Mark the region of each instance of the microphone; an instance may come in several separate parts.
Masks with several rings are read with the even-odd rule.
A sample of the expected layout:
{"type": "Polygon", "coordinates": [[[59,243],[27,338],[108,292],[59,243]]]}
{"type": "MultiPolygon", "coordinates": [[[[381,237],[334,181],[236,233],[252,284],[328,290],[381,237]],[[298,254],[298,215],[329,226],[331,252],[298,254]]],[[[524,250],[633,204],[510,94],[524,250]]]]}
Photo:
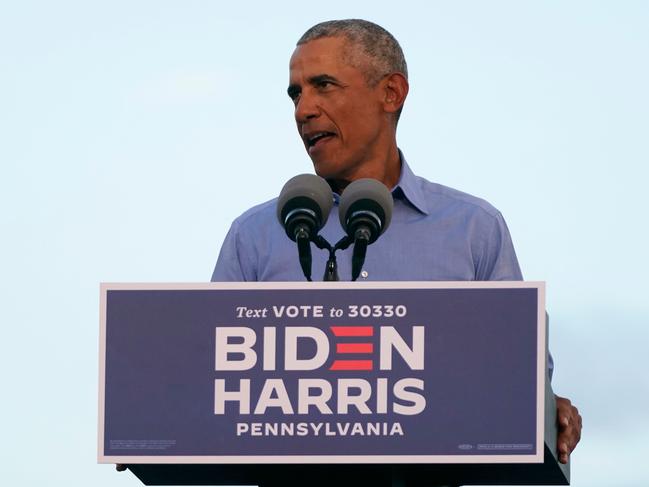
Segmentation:
{"type": "Polygon", "coordinates": [[[376,241],[379,237],[388,227],[390,223],[394,203],[392,195],[385,185],[375,179],[365,178],[354,181],[346,187],[340,200],[339,215],[341,225],[347,234],[354,242],[354,248],[352,258],[352,282],[358,278],[365,259],[367,246],[376,241]]]}
{"type": "Polygon", "coordinates": [[[280,193],[277,204],[277,216],[280,223],[284,228],[289,238],[297,243],[300,264],[307,280],[311,282],[311,267],[312,263],[310,242],[315,239],[319,231],[326,222],[333,204],[333,197],[332,190],[323,178],[312,174],[302,174],[292,178],[285,184],[280,193]]]}

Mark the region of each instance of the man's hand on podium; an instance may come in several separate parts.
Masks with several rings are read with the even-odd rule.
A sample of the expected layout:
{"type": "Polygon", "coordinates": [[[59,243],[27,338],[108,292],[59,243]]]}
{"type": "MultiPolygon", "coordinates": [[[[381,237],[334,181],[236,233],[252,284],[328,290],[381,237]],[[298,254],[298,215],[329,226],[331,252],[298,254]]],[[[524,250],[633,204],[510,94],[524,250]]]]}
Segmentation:
{"type": "Polygon", "coordinates": [[[557,448],[559,455],[559,461],[564,464],[567,463],[570,455],[580,440],[582,427],[582,418],[577,408],[573,405],[569,399],[555,395],[557,407],[557,415],[558,431],[557,448]]]}

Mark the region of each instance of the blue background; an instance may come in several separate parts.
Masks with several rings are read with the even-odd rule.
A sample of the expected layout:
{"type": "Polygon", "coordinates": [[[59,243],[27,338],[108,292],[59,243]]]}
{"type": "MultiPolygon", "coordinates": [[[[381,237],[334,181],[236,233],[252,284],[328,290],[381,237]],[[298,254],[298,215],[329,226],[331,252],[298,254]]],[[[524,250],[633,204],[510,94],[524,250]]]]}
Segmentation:
{"type": "Polygon", "coordinates": [[[401,41],[410,67],[411,91],[400,123],[398,139],[415,173],[490,200],[506,216],[526,279],[547,281],[556,392],[572,398],[584,415],[584,439],[573,456],[573,486],[648,486],[649,386],[647,277],[649,273],[646,186],[649,163],[649,28],[649,4],[644,1],[440,1],[364,2],[332,1],[328,3],[181,1],[50,2],[25,0],[0,5],[0,270],[1,376],[4,399],[0,406],[5,483],[15,485],[140,485],[133,476],[96,463],[98,288],[99,281],[208,281],[229,222],[252,204],[274,197],[287,179],[312,167],[295,132],[291,103],[286,95],[289,56],[298,37],[312,24],[328,18],[364,17],[384,25],[401,41]]]}

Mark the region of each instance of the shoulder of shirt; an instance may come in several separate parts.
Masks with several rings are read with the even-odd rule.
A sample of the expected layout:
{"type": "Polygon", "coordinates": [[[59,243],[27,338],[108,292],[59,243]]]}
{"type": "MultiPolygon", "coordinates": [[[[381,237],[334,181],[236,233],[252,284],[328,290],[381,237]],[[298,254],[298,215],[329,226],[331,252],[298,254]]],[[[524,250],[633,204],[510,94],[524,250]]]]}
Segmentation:
{"type": "Polygon", "coordinates": [[[426,201],[429,206],[430,211],[435,211],[435,205],[440,203],[461,205],[467,208],[483,212],[492,217],[500,217],[502,213],[486,200],[447,186],[432,182],[420,176],[415,176],[426,201]]]}
{"type": "Polygon", "coordinates": [[[254,206],[247,210],[234,220],[232,226],[241,228],[252,222],[257,223],[255,220],[259,219],[261,223],[267,224],[269,222],[275,222],[276,218],[275,214],[276,210],[277,197],[270,200],[254,206]]]}
{"type": "MultiPolygon", "coordinates": [[[[488,215],[495,218],[501,217],[501,212],[487,201],[483,199],[447,186],[432,182],[420,176],[414,175],[425,199],[430,211],[434,211],[436,206],[440,204],[455,204],[463,207],[467,209],[486,213],[488,215]]],[[[276,221],[276,211],[277,197],[254,206],[247,210],[234,220],[233,227],[245,227],[252,222],[256,224],[265,224],[276,221]],[[260,222],[255,222],[258,218],[260,222]]]]}

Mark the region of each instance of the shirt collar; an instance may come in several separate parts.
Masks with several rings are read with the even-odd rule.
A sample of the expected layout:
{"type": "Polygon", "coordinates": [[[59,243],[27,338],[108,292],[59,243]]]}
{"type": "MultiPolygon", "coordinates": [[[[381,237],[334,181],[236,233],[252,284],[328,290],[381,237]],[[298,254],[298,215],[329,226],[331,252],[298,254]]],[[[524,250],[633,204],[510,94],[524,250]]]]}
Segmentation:
{"type": "Polygon", "coordinates": [[[397,196],[400,193],[420,212],[427,215],[429,212],[424,195],[423,195],[419,181],[410,168],[401,150],[399,150],[399,154],[401,162],[401,172],[399,180],[396,186],[392,190],[393,195],[397,196]]]}
{"type": "MultiPolygon", "coordinates": [[[[393,197],[404,198],[421,213],[428,215],[429,213],[424,196],[422,192],[417,178],[410,168],[400,148],[399,153],[401,164],[401,171],[399,180],[395,186],[391,190],[393,197]]],[[[339,204],[340,198],[340,194],[333,192],[334,204],[339,204]]]]}

